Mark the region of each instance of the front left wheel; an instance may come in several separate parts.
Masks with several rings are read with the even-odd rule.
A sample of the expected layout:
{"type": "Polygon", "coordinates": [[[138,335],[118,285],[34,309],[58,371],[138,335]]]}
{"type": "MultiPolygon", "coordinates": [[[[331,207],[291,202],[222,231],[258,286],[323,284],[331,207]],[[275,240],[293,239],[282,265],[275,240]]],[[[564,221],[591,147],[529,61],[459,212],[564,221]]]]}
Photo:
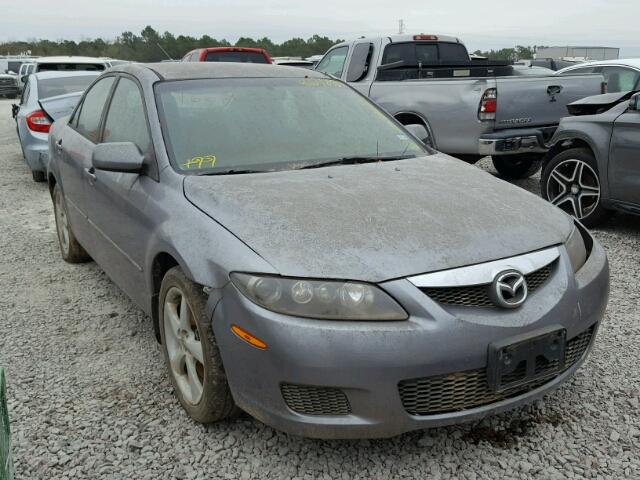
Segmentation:
{"type": "Polygon", "coordinates": [[[235,416],[239,411],[234,402],[227,381],[221,357],[213,331],[211,320],[206,316],[206,307],[207,297],[200,286],[189,280],[178,266],[168,271],[163,279],[159,299],[159,313],[160,331],[163,351],[170,378],[179,401],[191,418],[202,423],[211,423],[235,416]]]}

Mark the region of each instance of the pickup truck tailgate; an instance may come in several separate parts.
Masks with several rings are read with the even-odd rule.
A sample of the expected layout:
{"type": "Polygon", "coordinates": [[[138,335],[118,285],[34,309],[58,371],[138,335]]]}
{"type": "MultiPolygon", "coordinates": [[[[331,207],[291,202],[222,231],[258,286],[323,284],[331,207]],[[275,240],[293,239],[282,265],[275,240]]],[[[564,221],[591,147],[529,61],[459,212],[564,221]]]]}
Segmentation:
{"type": "Polygon", "coordinates": [[[559,119],[569,115],[566,105],[582,98],[602,93],[604,79],[602,75],[596,74],[582,74],[578,75],[497,77],[498,100],[495,126],[495,130],[519,127],[552,125],[557,124],[559,119]]]}

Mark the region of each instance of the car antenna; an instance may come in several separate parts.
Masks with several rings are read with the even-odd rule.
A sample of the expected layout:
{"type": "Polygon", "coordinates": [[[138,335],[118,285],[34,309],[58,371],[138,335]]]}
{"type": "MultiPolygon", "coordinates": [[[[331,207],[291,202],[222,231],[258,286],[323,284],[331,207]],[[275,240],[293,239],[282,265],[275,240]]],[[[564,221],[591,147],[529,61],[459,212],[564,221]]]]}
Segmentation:
{"type": "Polygon", "coordinates": [[[174,60],[166,51],[159,43],[156,43],[156,44],[168,58],[169,60],[174,61],[174,60]]]}

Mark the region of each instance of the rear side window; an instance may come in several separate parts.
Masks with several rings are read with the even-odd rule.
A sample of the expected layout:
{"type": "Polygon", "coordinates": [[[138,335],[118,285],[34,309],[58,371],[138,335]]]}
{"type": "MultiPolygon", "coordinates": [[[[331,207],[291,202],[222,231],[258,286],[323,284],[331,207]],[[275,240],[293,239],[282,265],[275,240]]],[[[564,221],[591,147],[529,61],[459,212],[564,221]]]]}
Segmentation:
{"type": "Polygon", "coordinates": [[[613,66],[611,67],[603,67],[602,73],[607,83],[607,90],[611,93],[624,92],[631,91],[635,89],[639,79],[640,73],[629,68],[613,66]]]}
{"type": "Polygon", "coordinates": [[[90,140],[94,143],[98,141],[100,123],[105,103],[114,82],[114,77],[106,77],[97,82],[86,94],[78,117],[76,127],[78,132],[90,140]]]}
{"type": "Polygon", "coordinates": [[[256,63],[267,64],[268,62],[265,56],[260,52],[227,51],[222,51],[218,52],[207,52],[205,59],[206,62],[225,62],[248,63],[256,63]]]}
{"type": "Polygon", "coordinates": [[[40,79],[38,83],[38,98],[43,99],[74,92],[82,92],[94,81],[96,77],[87,75],[89,76],[78,76],[62,78],[44,79],[40,79]]]}
{"type": "Polygon", "coordinates": [[[106,143],[121,142],[133,142],[143,154],[150,150],[151,142],[144,109],[144,105],[137,83],[127,78],[121,78],[116,87],[112,99],[106,119],[102,141],[106,143]]]}
{"type": "Polygon", "coordinates": [[[348,47],[344,46],[335,49],[329,52],[320,62],[315,70],[340,78],[342,75],[348,51],[348,47]]]}

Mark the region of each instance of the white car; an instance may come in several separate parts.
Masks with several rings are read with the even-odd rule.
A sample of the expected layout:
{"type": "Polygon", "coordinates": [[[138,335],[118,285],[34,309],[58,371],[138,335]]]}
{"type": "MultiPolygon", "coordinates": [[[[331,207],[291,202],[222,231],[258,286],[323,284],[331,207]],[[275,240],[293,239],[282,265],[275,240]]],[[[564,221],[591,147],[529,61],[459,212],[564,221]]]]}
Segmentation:
{"type": "Polygon", "coordinates": [[[608,85],[607,89],[609,93],[613,93],[638,90],[640,87],[640,59],[623,59],[589,62],[580,64],[562,69],[555,74],[560,75],[594,73],[599,73],[603,75],[608,85]]]}

